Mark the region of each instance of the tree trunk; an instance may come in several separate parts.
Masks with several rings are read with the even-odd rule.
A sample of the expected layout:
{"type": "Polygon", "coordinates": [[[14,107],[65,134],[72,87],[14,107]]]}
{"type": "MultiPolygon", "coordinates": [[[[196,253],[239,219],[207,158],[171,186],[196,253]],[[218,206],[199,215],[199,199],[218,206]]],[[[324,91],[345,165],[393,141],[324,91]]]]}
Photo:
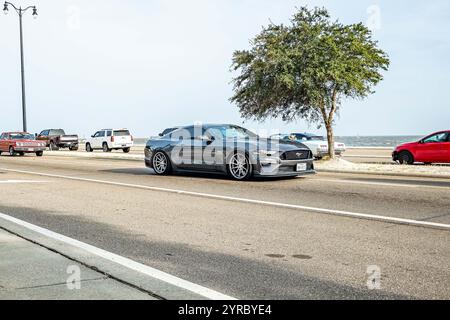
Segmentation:
{"type": "Polygon", "coordinates": [[[327,124],[326,127],[327,132],[328,150],[329,156],[331,159],[335,159],[335,151],[334,140],[333,129],[331,124],[327,124]]]}

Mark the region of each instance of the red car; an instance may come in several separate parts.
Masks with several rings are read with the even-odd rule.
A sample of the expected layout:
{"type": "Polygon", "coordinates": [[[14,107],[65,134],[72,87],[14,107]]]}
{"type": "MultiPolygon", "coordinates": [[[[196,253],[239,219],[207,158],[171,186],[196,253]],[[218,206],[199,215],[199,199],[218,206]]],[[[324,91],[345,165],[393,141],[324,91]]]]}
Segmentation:
{"type": "Polygon", "coordinates": [[[24,132],[5,132],[0,137],[0,154],[6,152],[11,156],[20,155],[22,156],[26,153],[35,153],[38,157],[42,156],[44,151],[46,147],[45,142],[41,142],[36,140],[34,135],[24,132]]]}
{"type": "Polygon", "coordinates": [[[419,162],[427,164],[436,163],[450,163],[450,130],[448,131],[442,131],[434,133],[424,138],[417,142],[403,144],[397,147],[394,151],[392,155],[394,161],[397,161],[402,164],[414,164],[415,162],[419,162]]]}

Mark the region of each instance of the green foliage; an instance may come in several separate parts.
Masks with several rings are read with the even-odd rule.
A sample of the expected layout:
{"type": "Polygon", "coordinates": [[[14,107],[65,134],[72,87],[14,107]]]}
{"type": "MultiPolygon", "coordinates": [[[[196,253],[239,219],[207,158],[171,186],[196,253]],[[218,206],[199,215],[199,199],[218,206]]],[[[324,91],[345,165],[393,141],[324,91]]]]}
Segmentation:
{"type": "Polygon", "coordinates": [[[348,25],[344,25],[338,21],[332,21],[326,9],[318,8],[311,10],[302,6],[293,17],[290,25],[279,25],[271,24],[263,29],[251,42],[251,50],[236,51],[233,56],[232,69],[240,74],[233,79],[234,95],[230,100],[237,105],[242,116],[247,119],[263,120],[269,117],[280,117],[286,121],[302,118],[315,123],[321,123],[331,129],[335,113],[338,112],[343,98],[364,98],[373,93],[373,89],[383,78],[380,72],[388,69],[389,61],[387,54],[377,47],[377,42],[373,40],[371,32],[361,23],[348,25]]]}

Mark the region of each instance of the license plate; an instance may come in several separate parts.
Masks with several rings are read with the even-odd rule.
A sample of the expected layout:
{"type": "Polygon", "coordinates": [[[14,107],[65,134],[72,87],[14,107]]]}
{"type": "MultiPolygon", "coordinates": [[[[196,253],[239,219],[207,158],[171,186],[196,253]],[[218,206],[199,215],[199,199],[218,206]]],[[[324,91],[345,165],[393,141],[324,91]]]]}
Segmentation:
{"type": "Polygon", "coordinates": [[[296,166],[296,171],[306,171],[307,169],[307,164],[305,163],[298,163],[296,166]]]}

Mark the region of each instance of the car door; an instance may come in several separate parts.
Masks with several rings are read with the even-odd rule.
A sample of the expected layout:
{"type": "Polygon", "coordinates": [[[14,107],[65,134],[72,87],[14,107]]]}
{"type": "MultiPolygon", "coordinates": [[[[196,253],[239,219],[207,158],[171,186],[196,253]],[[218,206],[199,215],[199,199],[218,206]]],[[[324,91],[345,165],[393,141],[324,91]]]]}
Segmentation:
{"type": "Polygon", "coordinates": [[[47,144],[48,144],[48,130],[44,130],[40,132],[36,138],[36,140],[43,141],[47,144]]]}
{"type": "Polygon", "coordinates": [[[450,163],[450,132],[447,132],[447,140],[444,144],[443,142],[444,148],[444,161],[442,162],[449,163],[450,163]]]}
{"type": "Polygon", "coordinates": [[[415,157],[416,161],[430,163],[445,162],[446,158],[446,146],[448,134],[447,132],[440,132],[425,138],[417,145],[416,149],[416,153],[415,157]]]}
{"type": "Polygon", "coordinates": [[[103,131],[99,131],[95,133],[92,139],[92,147],[95,149],[101,148],[102,144],[102,140],[105,132],[103,131]]]}

